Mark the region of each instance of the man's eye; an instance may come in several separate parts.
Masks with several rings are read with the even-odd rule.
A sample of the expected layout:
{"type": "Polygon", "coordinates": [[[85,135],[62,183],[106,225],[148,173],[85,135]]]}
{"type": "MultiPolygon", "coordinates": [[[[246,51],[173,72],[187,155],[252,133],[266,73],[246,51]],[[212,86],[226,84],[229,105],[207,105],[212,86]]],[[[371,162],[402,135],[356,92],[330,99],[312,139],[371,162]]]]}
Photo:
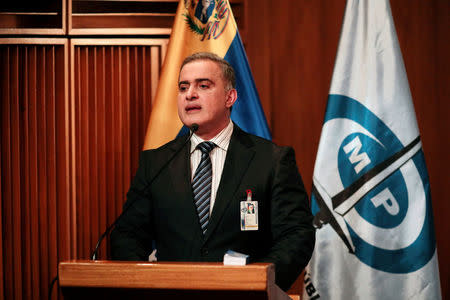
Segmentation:
{"type": "Polygon", "coordinates": [[[183,92],[187,90],[187,87],[185,86],[179,86],[179,91],[182,92],[183,92]]]}
{"type": "Polygon", "coordinates": [[[208,84],[200,84],[200,88],[202,89],[206,89],[210,87],[209,86],[208,84]]]}

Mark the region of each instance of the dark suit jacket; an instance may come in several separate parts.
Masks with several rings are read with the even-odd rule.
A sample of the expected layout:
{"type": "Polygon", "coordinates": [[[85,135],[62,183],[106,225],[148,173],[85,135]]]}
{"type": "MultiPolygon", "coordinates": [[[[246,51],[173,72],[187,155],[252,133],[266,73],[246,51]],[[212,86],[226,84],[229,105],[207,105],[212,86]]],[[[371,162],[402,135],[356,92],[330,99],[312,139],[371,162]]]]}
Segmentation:
{"type": "Polygon", "coordinates": [[[187,136],[176,139],[157,149],[142,152],[138,170],[127,195],[128,199],[124,206],[124,210],[131,205],[120,220],[111,235],[112,258],[122,260],[147,260],[152,250],[152,240],[156,242],[158,261],[222,261],[225,252],[229,249],[250,255],[251,262],[273,262],[276,267],[276,283],[286,291],[309,261],[314,247],[315,235],[307,195],[297,168],[293,149],[289,147],[279,147],[271,142],[244,132],[235,125],[227,154],[222,176],[206,235],[202,234],[193,198],[190,166],[189,143],[184,144],[187,136]],[[246,189],[252,189],[253,201],[258,201],[259,231],[240,231],[240,201],[246,201],[246,189]],[[149,186],[149,182],[179,148],[183,148],[149,186]]]}

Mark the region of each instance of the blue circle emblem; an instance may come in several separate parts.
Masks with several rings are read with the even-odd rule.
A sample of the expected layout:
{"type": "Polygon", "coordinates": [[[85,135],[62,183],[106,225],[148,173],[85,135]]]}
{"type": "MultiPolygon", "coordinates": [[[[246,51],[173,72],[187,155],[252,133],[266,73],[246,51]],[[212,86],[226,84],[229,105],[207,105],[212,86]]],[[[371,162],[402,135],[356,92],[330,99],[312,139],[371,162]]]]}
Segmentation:
{"type": "MultiPolygon", "coordinates": [[[[401,142],[383,121],[359,102],[351,98],[340,95],[329,95],[328,104],[324,124],[329,121],[350,120],[358,124],[370,134],[354,132],[346,136],[339,147],[337,155],[339,175],[344,188],[348,187],[366,172],[400,150],[404,148],[401,142]],[[370,163],[363,165],[361,170],[355,171],[355,164],[348,160],[349,155],[343,147],[353,141],[357,141],[360,146],[359,153],[366,153],[370,159],[370,163]]],[[[411,243],[398,249],[376,246],[369,242],[356,232],[361,232],[357,228],[353,228],[348,220],[344,218],[358,259],[369,266],[382,271],[393,273],[407,273],[415,271],[423,267],[432,257],[435,251],[435,238],[428,176],[422,149],[411,158],[421,182],[420,188],[424,190],[426,211],[422,228],[418,230],[418,235],[411,243]]],[[[401,225],[405,220],[413,197],[408,192],[407,180],[401,170],[397,170],[362,197],[354,207],[358,215],[374,228],[379,228],[387,232],[401,225]],[[381,205],[374,205],[373,198],[387,189],[395,200],[395,203],[388,201],[387,205],[392,205],[395,209],[395,213],[390,213],[381,205]]],[[[387,235],[383,244],[388,244],[393,237],[387,235]]],[[[399,236],[393,238],[403,238],[399,236]]]]}

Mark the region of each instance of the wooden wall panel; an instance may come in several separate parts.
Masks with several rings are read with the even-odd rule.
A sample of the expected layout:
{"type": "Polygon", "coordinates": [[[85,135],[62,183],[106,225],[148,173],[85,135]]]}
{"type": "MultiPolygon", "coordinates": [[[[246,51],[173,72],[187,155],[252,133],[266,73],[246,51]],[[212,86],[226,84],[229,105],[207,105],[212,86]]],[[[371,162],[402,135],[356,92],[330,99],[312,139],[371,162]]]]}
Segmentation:
{"type": "Polygon", "coordinates": [[[44,45],[20,44],[24,40],[17,40],[17,45],[7,45],[2,39],[0,47],[1,97],[1,171],[2,255],[1,260],[3,280],[1,297],[5,299],[41,299],[47,297],[49,281],[56,275],[56,267],[59,259],[68,259],[69,251],[70,237],[65,235],[66,229],[60,227],[68,216],[65,209],[69,203],[67,179],[68,175],[68,146],[68,138],[64,131],[68,124],[63,116],[67,115],[67,70],[64,58],[68,49],[63,40],[59,40],[57,45],[44,45]]]}
{"type": "MultiPolygon", "coordinates": [[[[74,119],[73,123],[76,179],[76,258],[89,258],[98,238],[108,225],[112,223],[121,211],[132,177],[137,169],[139,154],[142,148],[151,108],[151,101],[156,89],[157,81],[167,40],[149,40],[131,41],[121,40],[117,46],[110,40],[103,46],[104,40],[72,40],[73,68],[73,94],[74,119]]],[[[104,240],[100,253],[100,258],[106,259],[109,242],[104,240]]]]}

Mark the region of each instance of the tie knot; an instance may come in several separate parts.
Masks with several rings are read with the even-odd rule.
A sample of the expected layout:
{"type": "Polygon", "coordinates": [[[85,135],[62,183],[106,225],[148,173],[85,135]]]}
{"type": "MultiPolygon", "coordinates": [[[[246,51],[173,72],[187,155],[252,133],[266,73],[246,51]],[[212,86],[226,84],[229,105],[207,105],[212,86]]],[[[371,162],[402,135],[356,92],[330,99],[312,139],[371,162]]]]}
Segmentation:
{"type": "Polygon", "coordinates": [[[203,154],[204,153],[209,154],[212,149],[216,146],[213,142],[207,141],[206,141],[197,145],[197,148],[201,150],[203,154]]]}

